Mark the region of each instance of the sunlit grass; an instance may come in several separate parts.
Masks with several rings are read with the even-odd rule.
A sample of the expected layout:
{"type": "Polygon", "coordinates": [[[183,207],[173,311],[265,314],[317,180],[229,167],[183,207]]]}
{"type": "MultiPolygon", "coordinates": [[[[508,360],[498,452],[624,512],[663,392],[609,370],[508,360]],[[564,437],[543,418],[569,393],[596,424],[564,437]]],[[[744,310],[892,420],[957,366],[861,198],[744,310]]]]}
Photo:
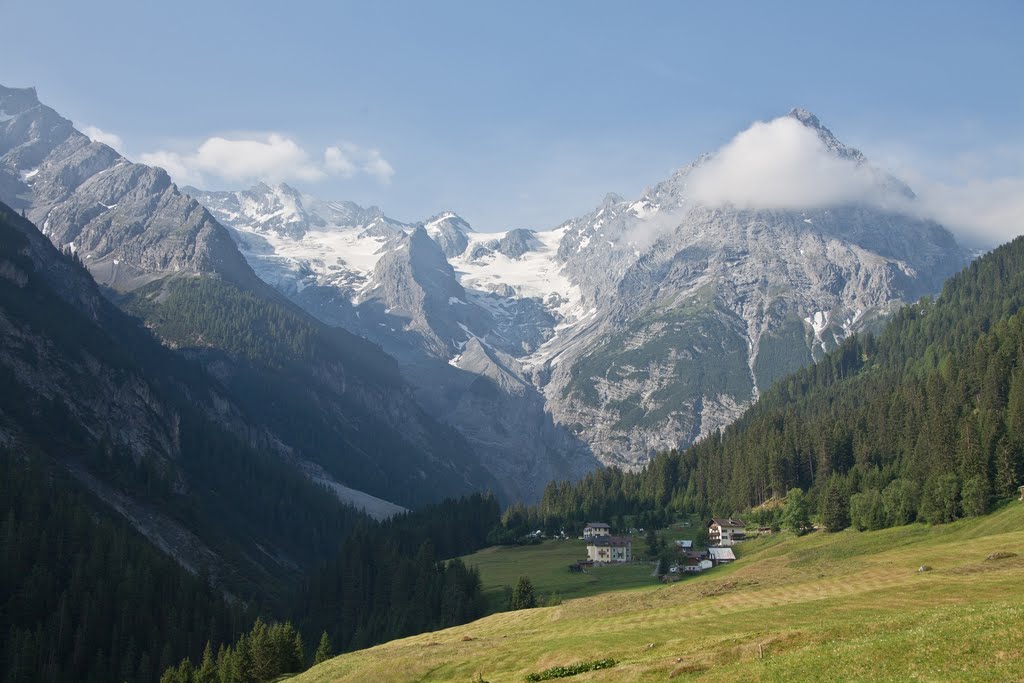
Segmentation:
{"type": "MultiPolygon", "coordinates": [[[[813,534],[799,539],[785,534],[743,544],[740,562],[674,585],[612,592],[568,601],[556,607],[497,614],[464,626],[405,639],[336,658],[297,678],[304,683],[335,681],[469,681],[479,674],[487,681],[522,681],[527,674],[559,665],[609,657],[620,661],[615,668],[573,676],[572,681],[639,681],[686,680],[719,681],[1015,681],[1024,678],[1024,504],[1014,503],[987,517],[939,527],[917,525],[868,533],[813,534]],[[996,552],[1017,554],[1001,560],[985,559],[996,552]],[[921,564],[933,567],[929,572],[917,572],[921,564]]],[[[520,567],[502,557],[493,570],[532,575],[525,556],[520,567]]],[[[539,547],[532,557],[555,557],[559,551],[539,547]]]]}

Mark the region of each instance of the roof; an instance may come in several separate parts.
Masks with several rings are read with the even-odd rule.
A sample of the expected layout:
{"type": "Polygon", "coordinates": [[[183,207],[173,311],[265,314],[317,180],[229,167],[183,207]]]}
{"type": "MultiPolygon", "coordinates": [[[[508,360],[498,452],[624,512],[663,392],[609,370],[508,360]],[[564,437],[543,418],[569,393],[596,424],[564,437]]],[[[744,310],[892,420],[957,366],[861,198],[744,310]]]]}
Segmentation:
{"type": "Polygon", "coordinates": [[[592,522],[587,524],[585,528],[610,528],[609,524],[597,522],[592,522]]]}
{"type": "Polygon", "coordinates": [[[596,546],[600,547],[604,546],[621,547],[631,547],[632,541],[631,537],[605,536],[595,537],[588,542],[588,546],[596,546]]]}
{"type": "Polygon", "coordinates": [[[708,549],[713,560],[721,561],[724,560],[735,560],[736,558],[732,549],[730,548],[717,548],[713,547],[708,549]]]}
{"type": "Polygon", "coordinates": [[[721,527],[746,527],[745,523],[740,519],[732,518],[712,518],[708,524],[708,526],[717,525],[721,527]]]}
{"type": "Polygon", "coordinates": [[[693,540],[678,540],[674,543],[680,548],[685,549],[691,549],[693,545],[693,540]]]}

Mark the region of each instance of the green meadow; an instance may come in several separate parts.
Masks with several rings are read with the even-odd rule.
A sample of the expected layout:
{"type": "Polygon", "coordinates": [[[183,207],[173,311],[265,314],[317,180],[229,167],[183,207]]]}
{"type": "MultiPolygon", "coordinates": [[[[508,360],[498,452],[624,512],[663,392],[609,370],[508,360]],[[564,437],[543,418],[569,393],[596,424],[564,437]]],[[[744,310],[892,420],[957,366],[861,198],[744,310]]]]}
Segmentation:
{"type": "Polygon", "coordinates": [[[527,574],[544,590],[558,590],[564,598],[596,592],[555,606],[496,614],[463,626],[407,638],[338,657],[297,676],[296,682],[363,681],[523,681],[527,675],[553,667],[611,657],[619,661],[615,667],[576,675],[572,681],[1015,681],[1024,680],[1024,503],[1012,502],[987,516],[940,526],[914,525],[872,532],[815,533],[799,538],[786,533],[741,544],[740,561],[671,585],[625,580],[616,588],[612,581],[575,584],[555,571],[556,561],[566,566],[575,556],[574,541],[511,549],[491,549],[474,555],[489,587],[510,582],[512,576],[527,574]]]}
{"type": "MultiPolygon", "coordinates": [[[[546,540],[538,545],[490,547],[462,558],[467,565],[479,567],[486,599],[490,609],[496,610],[504,604],[506,586],[514,586],[519,576],[528,576],[534,586],[536,596],[541,603],[552,603],[570,598],[585,597],[607,592],[654,585],[658,580],[652,576],[654,566],[650,562],[589,568],[586,573],[569,573],[569,565],[586,557],[586,546],[584,540],[561,540],[546,540]]],[[[634,539],[634,551],[643,549],[643,540],[638,537],[634,539]]]]}

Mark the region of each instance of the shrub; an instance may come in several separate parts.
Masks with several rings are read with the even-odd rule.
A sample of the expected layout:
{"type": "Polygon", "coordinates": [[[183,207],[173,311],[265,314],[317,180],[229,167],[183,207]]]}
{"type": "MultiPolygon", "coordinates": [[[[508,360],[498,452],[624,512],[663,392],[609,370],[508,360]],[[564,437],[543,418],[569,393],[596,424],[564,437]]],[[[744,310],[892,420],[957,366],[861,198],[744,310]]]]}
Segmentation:
{"type": "Polygon", "coordinates": [[[609,658],[578,663],[572,665],[552,667],[541,672],[529,674],[525,680],[529,683],[573,676],[583,673],[596,670],[610,668],[618,664],[617,660],[609,658]]]}

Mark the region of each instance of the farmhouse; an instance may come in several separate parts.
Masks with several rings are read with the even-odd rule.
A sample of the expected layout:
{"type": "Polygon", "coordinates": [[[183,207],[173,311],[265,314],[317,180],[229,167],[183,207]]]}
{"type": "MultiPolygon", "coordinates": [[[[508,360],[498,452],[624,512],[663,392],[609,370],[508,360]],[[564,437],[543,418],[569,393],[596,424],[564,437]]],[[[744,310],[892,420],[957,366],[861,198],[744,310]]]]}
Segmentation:
{"type": "Polygon", "coordinates": [[[608,524],[597,522],[591,522],[586,525],[583,531],[584,538],[591,538],[601,536],[610,536],[610,527],[608,524]]]}
{"type": "Polygon", "coordinates": [[[708,524],[709,536],[710,544],[717,546],[731,546],[736,542],[744,539],[746,535],[745,530],[745,524],[742,520],[730,518],[712,518],[708,524]]]}
{"type": "Polygon", "coordinates": [[[704,571],[713,567],[713,561],[706,559],[700,559],[689,557],[681,568],[683,572],[692,573],[696,573],[704,571]]]}
{"type": "Polygon", "coordinates": [[[735,561],[736,558],[732,548],[714,547],[709,549],[711,560],[714,564],[723,564],[735,561]]]}
{"type": "Polygon", "coordinates": [[[587,554],[588,560],[597,563],[620,562],[628,562],[632,560],[631,548],[633,540],[629,537],[616,537],[604,535],[594,537],[587,543],[587,554]]]}

